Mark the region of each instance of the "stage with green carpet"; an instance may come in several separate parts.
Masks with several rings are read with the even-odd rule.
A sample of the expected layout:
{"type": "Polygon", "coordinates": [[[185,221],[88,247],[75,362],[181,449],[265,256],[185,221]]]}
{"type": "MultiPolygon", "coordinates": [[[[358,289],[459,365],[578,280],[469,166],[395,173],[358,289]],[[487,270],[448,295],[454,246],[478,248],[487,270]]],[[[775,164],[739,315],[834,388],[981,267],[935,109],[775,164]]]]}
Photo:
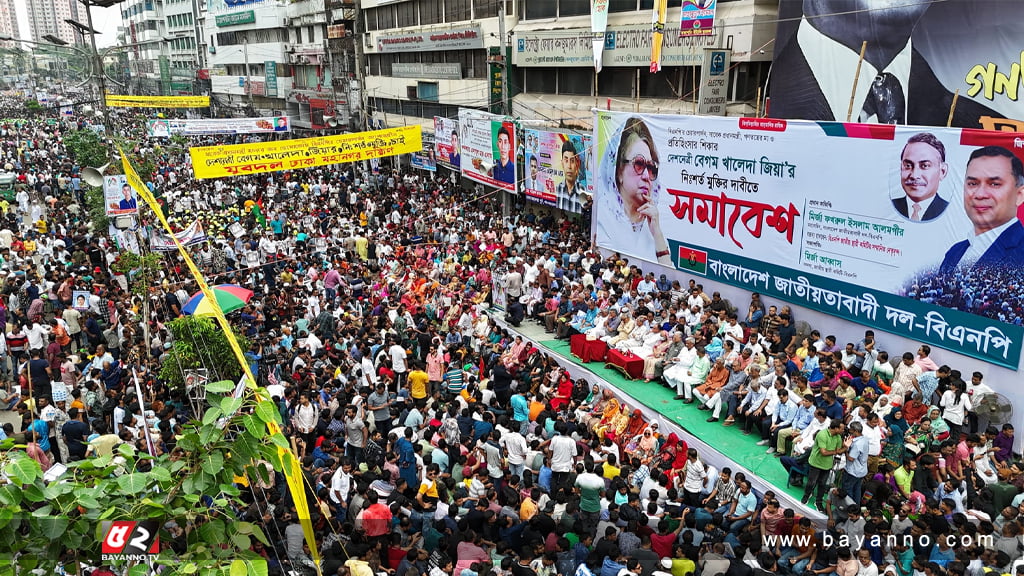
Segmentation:
{"type": "MultiPolygon", "coordinates": [[[[569,341],[547,340],[538,343],[609,382],[649,408],[661,414],[666,421],[671,421],[756,475],[763,481],[774,486],[777,492],[784,492],[798,500],[802,495],[802,488],[797,487],[787,488],[787,473],[775,456],[766,453],[767,446],[757,446],[756,442],[761,439],[757,431],[745,436],[740,425],[724,426],[721,422],[707,423],[710,412],[698,410],[698,403],[685,404],[680,400],[675,400],[675,392],[656,382],[645,383],[641,380],[630,380],[614,369],[607,368],[600,362],[583,363],[571,354],[569,341]]],[[[724,408],[721,420],[725,419],[724,408]]]]}

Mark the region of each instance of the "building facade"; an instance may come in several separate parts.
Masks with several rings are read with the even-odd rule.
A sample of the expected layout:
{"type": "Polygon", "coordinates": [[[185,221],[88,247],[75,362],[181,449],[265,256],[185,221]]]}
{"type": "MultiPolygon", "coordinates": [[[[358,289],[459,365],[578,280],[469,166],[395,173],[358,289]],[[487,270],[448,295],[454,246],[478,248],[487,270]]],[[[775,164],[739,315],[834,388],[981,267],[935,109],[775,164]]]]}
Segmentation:
{"type": "MultiPolygon", "coordinates": [[[[20,38],[20,34],[16,6],[14,0],[0,0],[0,36],[15,38],[20,38]]],[[[16,43],[8,41],[0,44],[6,47],[12,47],[16,43]]]]}
{"type": "Polygon", "coordinates": [[[208,90],[203,83],[199,71],[205,68],[206,56],[203,29],[203,16],[205,12],[202,0],[128,0],[121,5],[124,34],[123,44],[128,54],[128,89],[133,93],[157,95],[201,94],[208,90]]]}
{"type": "MultiPolygon", "coordinates": [[[[39,42],[44,42],[43,36],[52,35],[69,44],[85,44],[85,38],[64,20],[69,19],[81,22],[85,15],[85,8],[76,0],[30,0],[24,3],[27,7],[30,39],[39,42]]],[[[13,0],[5,0],[4,4],[11,4],[10,13],[14,16],[13,4],[13,0]]],[[[15,15],[13,28],[17,29],[17,19],[15,15]]]]}
{"type": "Polygon", "coordinates": [[[713,34],[697,38],[680,38],[681,0],[670,0],[660,73],[650,73],[652,0],[610,0],[602,71],[594,72],[589,0],[361,0],[366,58],[366,87],[374,117],[391,125],[421,123],[432,130],[432,116],[456,117],[459,106],[484,109],[555,125],[590,129],[594,107],[668,113],[697,113],[698,87],[707,48],[722,48],[731,54],[722,110],[729,115],[752,114],[757,106],[758,87],[765,84],[770,66],[779,0],[719,0],[713,34]],[[505,32],[505,54],[500,51],[502,27],[505,32]],[[499,23],[498,14],[504,11],[504,28],[499,23]],[[503,101],[502,81],[508,98],[503,101]]]}

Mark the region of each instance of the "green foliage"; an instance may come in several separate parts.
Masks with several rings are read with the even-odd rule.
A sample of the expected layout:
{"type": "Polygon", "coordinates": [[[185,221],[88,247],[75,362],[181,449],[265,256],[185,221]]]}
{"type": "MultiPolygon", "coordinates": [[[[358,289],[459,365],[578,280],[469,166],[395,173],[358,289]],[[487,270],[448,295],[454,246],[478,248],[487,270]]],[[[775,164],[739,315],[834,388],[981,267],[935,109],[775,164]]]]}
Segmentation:
{"type": "MultiPolygon", "coordinates": [[[[206,317],[184,316],[166,323],[174,338],[173,348],[161,367],[160,377],[171,386],[184,386],[184,371],[204,367],[210,371],[211,380],[229,380],[235,383],[241,378],[243,371],[234,358],[234,354],[224,333],[212,318],[206,317]]],[[[236,331],[235,336],[243,350],[248,350],[249,341],[236,331]]]]}
{"type": "Polygon", "coordinates": [[[33,99],[29,99],[24,102],[25,109],[31,114],[36,114],[42,112],[44,108],[37,100],[33,99]]]}
{"type": "MultiPolygon", "coordinates": [[[[0,485],[0,576],[23,575],[36,568],[51,574],[62,556],[68,561],[63,565],[68,574],[78,573],[73,561],[94,564],[99,560],[103,520],[156,520],[162,528],[171,519],[185,530],[186,551],[180,555],[164,549],[154,560],[154,566],[166,576],[215,574],[237,576],[267,576],[267,562],[249,549],[254,540],[267,544],[267,538],[258,525],[238,521],[232,511],[245,508],[235,477],[263,478],[264,467],[256,462],[262,459],[281,469],[274,442],[284,440],[279,434],[269,437],[265,422],[250,431],[257,405],[253,395],[237,400],[217,394],[230,389],[230,383],[216,382],[209,384],[206,397],[210,406],[201,421],[189,421],[178,445],[184,453],[154,457],[138,452],[129,444],[118,445],[113,454],[72,463],[59,482],[45,482],[41,468],[12,438],[0,442],[0,470],[9,481],[0,485]],[[237,407],[237,412],[225,420],[221,407],[237,407]]],[[[166,543],[174,538],[164,527],[159,538],[166,543]]],[[[280,422],[273,414],[271,422],[280,422]]]]}
{"type": "Polygon", "coordinates": [[[93,130],[76,130],[69,133],[64,137],[64,143],[77,164],[81,167],[100,167],[110,162],[110,153],[104,141],[93,130]]]}
{"type": "Polygon", "coordinates": [[[84,185],[85,193],[86,206],[89,222],[95,231],[106,233],[109,226],[109,218],[106,213],[105,200],[103,190],[98,187],[84,185]]]}
{"type": "Polygon", "coordinates": [[[124,274],[128,276],[129,288],[132,294],[145,297],[162,267],[162,258],[160,254],[148,253],[143,256],[129,251],[122,251],[111,267],[117,274],[124,274]]]}

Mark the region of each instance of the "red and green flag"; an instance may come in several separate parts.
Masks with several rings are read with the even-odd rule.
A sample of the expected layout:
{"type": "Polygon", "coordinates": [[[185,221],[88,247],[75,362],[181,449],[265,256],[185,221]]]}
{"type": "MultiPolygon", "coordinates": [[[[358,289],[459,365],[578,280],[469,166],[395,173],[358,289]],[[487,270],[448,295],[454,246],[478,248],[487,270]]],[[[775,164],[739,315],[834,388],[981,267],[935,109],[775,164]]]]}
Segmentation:
{"type": "Polygon", "coordinates": [[[687,270],[698,274],[706,275],[707,267],[707,252],[682,244],[678,246],[677,263],[677,268],[687,270]]]}

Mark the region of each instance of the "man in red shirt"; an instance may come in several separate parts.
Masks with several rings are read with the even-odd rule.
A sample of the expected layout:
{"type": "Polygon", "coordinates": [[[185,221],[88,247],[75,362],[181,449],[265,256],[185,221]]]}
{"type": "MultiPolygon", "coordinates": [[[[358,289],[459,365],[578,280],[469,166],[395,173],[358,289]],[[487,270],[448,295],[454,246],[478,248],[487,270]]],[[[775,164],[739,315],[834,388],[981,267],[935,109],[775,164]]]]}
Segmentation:
{"type": "Polygon", "coordinates": [[[386,504],[378,502],[378,495],[375,491],[369,490],[367,496],[367,506],[359,515],[363,529],[367,537],[373,538],[383,536],[389,533],[392,516],[390,509],[386,504]]]}
{"type": "Polygon", "coordinates": [[[685,525],[685,518],[690,509],[684,508],[682,516],[677,519],[678,525],[674,531],[669,531],[670,521],[666,518],[661,520],[658,525],[658,533],[650,536],[653,551],[661,558],[671,558],[672,556],[675,541],[685,525]]]}

